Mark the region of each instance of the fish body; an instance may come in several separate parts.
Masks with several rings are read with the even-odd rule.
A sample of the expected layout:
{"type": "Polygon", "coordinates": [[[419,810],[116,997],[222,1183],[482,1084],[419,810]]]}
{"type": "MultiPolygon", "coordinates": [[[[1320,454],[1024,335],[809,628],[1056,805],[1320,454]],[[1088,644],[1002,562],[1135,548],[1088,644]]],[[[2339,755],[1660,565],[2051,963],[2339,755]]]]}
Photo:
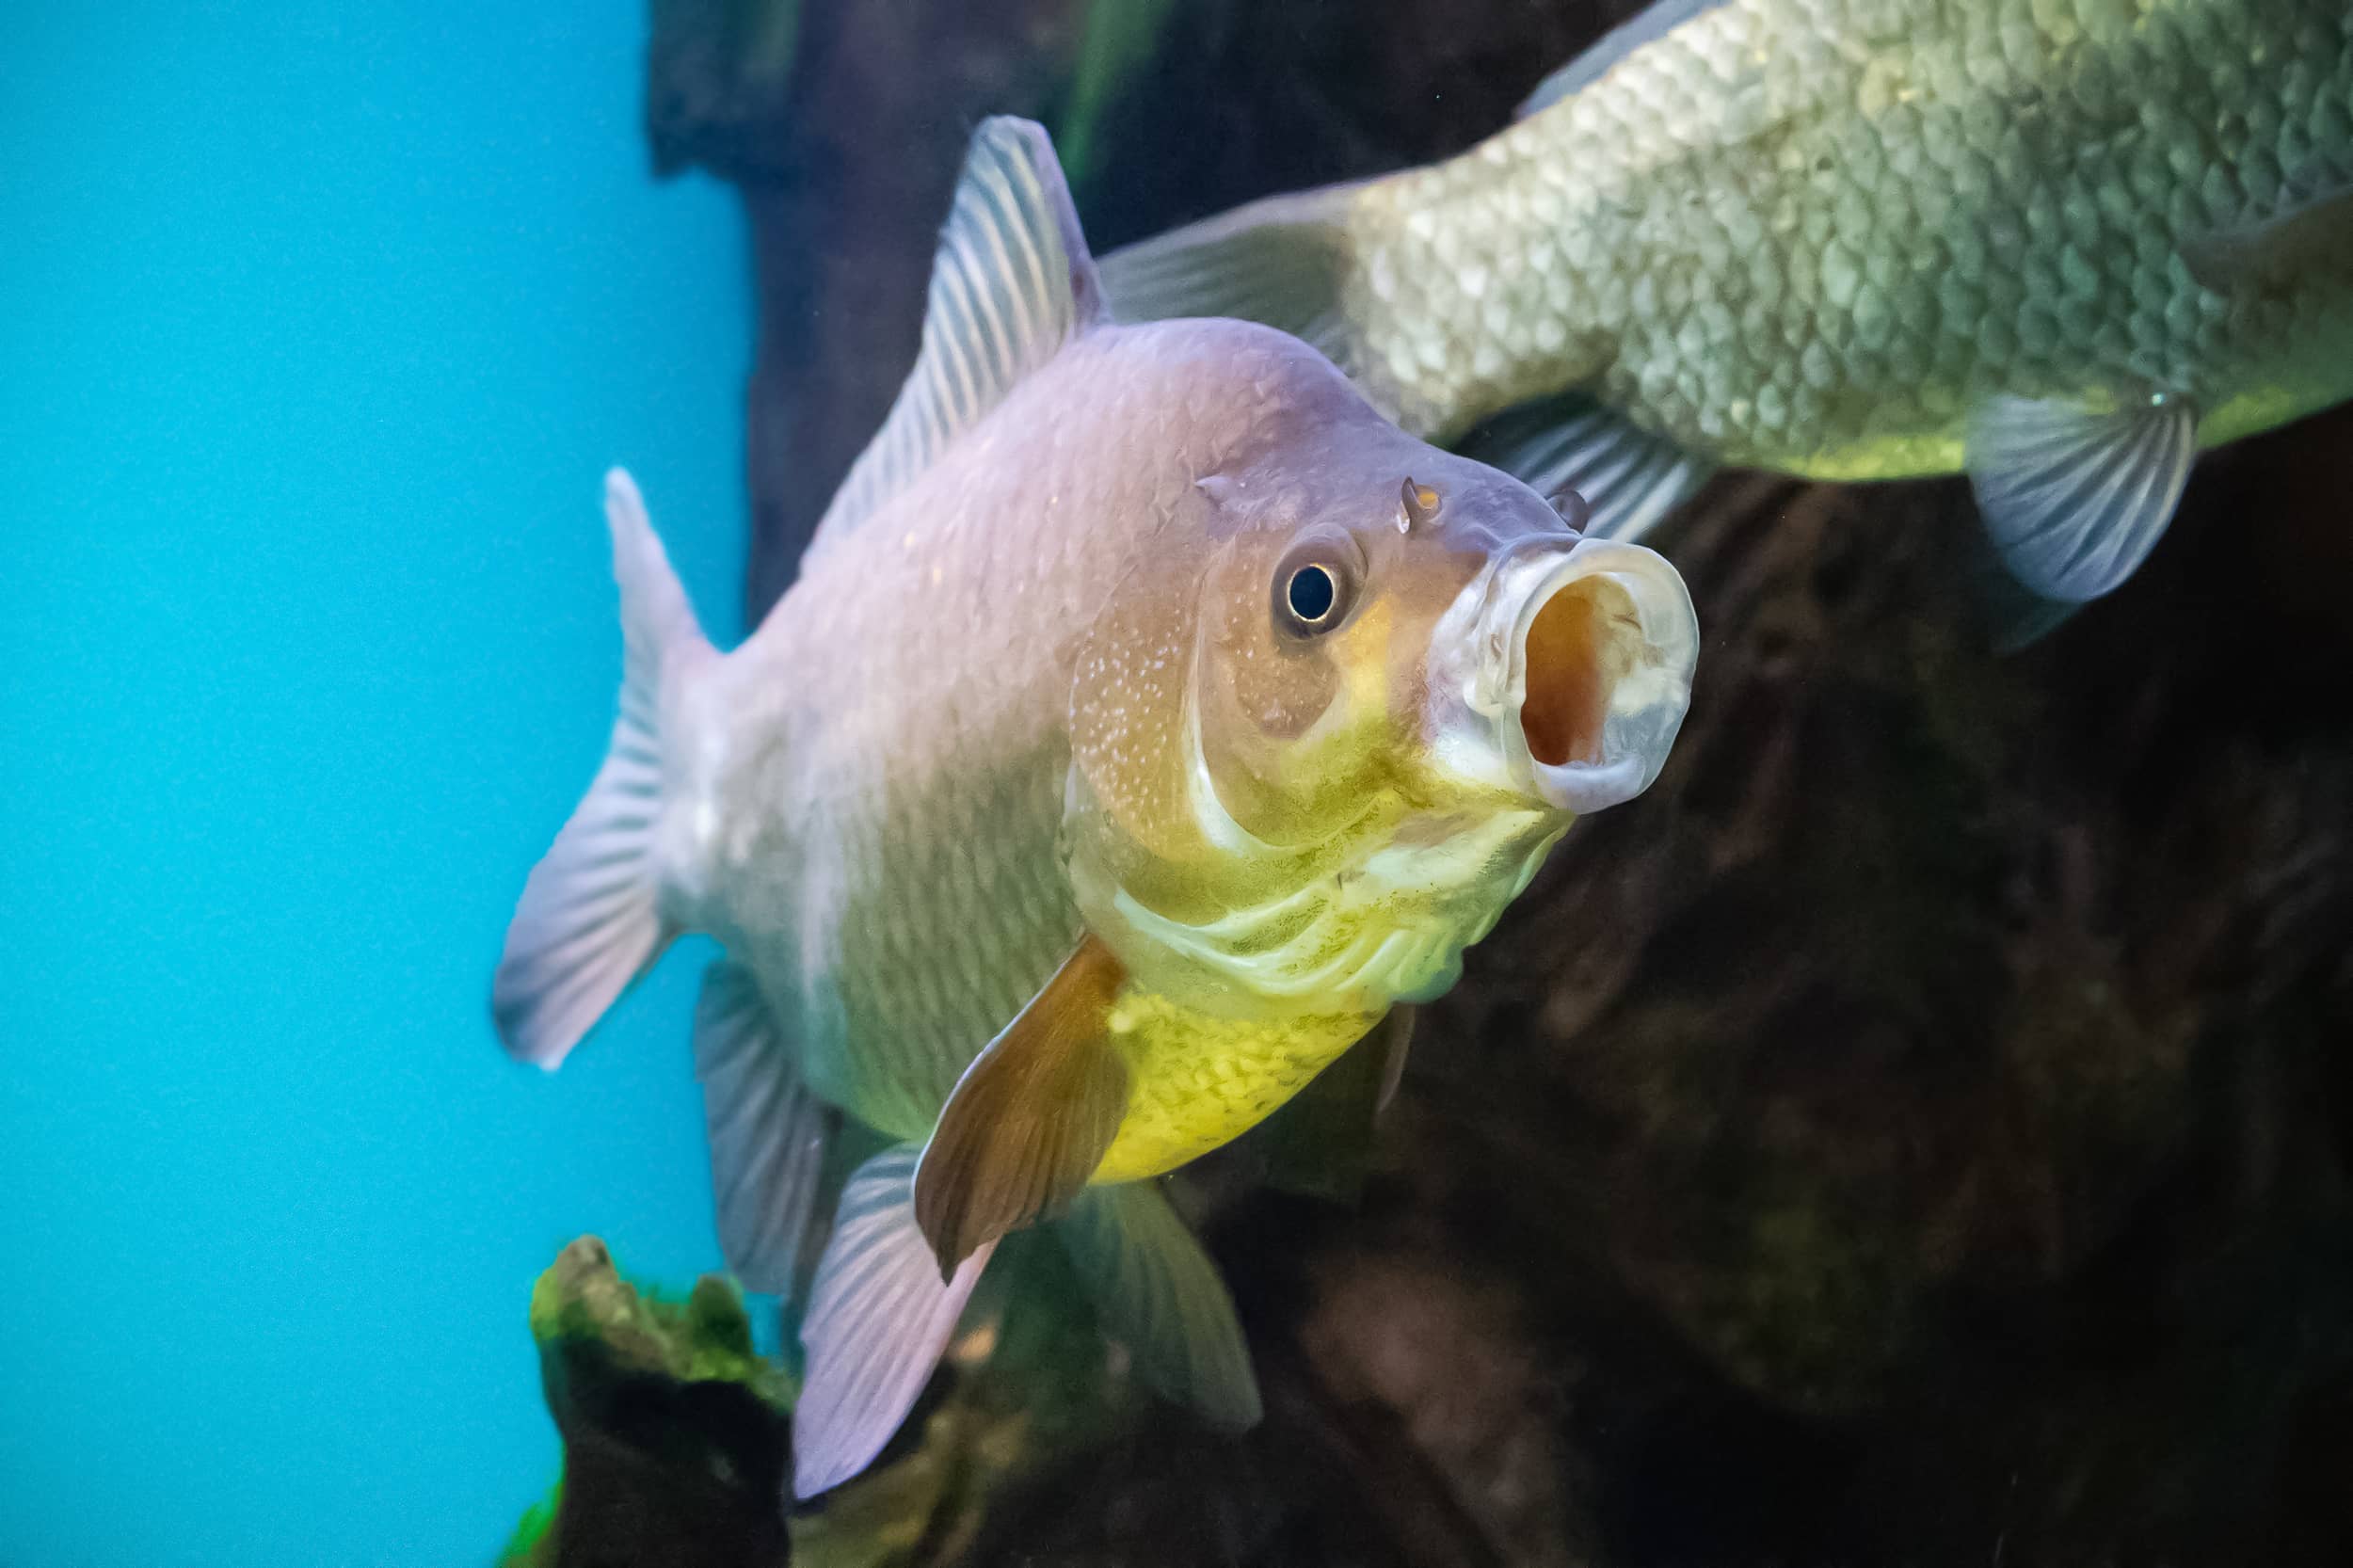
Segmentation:
{"type": "Polygon", "coordinates": [[[1392,1009],[1438,994],[1577,813],[1630,798],[1657,775],[1687,703],[1697,633],[1680,580],[1651,552],[1580,536],[1523,484],[1402,433],[1311,346],[1270,328],[1230,320],[1111,324],[1052,152],[1035,126],[994,120],[978,132],[936,261],[921,355],[890,415],[826,513],[796,583],[741,648],[723,655],[703,637],[626,473],[606,486],[627,656],[614,744],[587,796],[526,884],[493,984],[493,1016],[510,1051],[553,1067],[676,934],[709,932],[728,952],[707,977],[695,1025],[723,1245],[746,1284],[806,1296],[807,1384],[795,1413],[796,1490],[817,1493],[864,1467],[910,1407],[1005,1233],[1045,1222],[1144,1377],[1218,1420],[1247,1425],[1258,1400],[1230,1303],[1209,1262],[1149,1178],[1264,1121],[1352,1048],[1398,1049],[1392,1009]],[[805,1270],[833,1112],[891,1139],[844,1186],[812,1278],[805,1270]]]}
{"type": "MultiPolygon", "coordinates": [[[[715,675],[702,775],[678,789],[681,821],[711,824],[711,841],[683,847],[680,862],[697,869],[680,923],[719,933],[798,1044],[807,1079],[824,1097],[894,1138],[922,1141],[972,1058],[1056,971],[1087,928],[1060,852],[1072,754],[1067,730],[1076,667],[1096,614],[1152,534],[1187,509],[1195,478],[1289,422],[1349,425],[1370,464],[1446,461],[1380,421],[1321,360],[1293,339],[1235,321],[1102,328],[1012,392],[973,440],[958,444],[850,537],[816,547],[782,604],[715,675]]],[[[1246,1128],[1369,1029],[1381,1009],[1369,1004],[1225,1018],[1131,997],[1120,1029],[1137,1104],[1105,1160],[1105,1179],[1157,1175],[1246,1128]]],[[[1528,856],[1561,831],[1556,813],[1522,810],[1507,828],[1528,856]]]]}
{"type": "Polygon", "coordinates": [[[2120,582],[2169,517],[2191,455],[2353,396],[2353,14],[2335,0],[1725,0],[1656,7],[1554,77],[1516,123],[1463,155],[1428,168],[1245,209],[1109,257],[1106,283],[1123,315],[1225,309],[1283,322],[1331,352],[1407,430],[1450,441],[1504,414],[1499,460],[1532,478],[1581,477],[1619,536],[1630,536],[1723,462],[1840,481],[1971,472],[1996,538],[2038,592],[2081,599],[2120,582]]]}

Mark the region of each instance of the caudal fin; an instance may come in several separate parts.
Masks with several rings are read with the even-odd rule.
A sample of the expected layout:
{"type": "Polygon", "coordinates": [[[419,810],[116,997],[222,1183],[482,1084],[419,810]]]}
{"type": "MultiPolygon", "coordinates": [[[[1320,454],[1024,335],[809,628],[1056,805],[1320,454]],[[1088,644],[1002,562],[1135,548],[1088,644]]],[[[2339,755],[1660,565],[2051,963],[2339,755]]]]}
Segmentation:
{"type": "Polygon", "coordinates": [[[506,937],[492,986],[493,1021],[508,1052],[552,1070],[635,977],[650,965],[675,933],[664,921],[655,842],[663,807],[664,720],[687,668],[712,654],[627,472],[616,468],[606,476],[605,504],[621,600],[626,664],[619,710],[607,757],[584,799],[527,881],[506,937]]]}
{"type": "Polygon", "coordinates": [[[1233,317],[1271,325],[1310,343],[1347,372],[1354,373],[1353,331],[1341,308],[1340,290],[1349,265],[1352,241],[1345,223],[1357,185],[1344,184],[1265,199],[1113,251],[1096,264],[1104,291],[1116,319],[1137,321],[1187,317],[1233,317]]]}

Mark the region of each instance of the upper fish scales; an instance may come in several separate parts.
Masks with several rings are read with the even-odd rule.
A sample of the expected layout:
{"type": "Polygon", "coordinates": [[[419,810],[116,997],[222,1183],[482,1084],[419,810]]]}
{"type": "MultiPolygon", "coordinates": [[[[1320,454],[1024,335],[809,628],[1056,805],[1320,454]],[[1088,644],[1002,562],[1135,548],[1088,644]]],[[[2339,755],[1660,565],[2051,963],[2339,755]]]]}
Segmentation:
{"type": "Polygon", "coordinates": [[[2311,189],[2353,177],[2353,13],[2334,0],[1999,0],[1964,4],[1729,0],[1636,51],[1600,78],[1454,160],[1361,186],[1348,219],[1356,259],[1340,282],[1341,308],[1358,332],[1349,368],[1412,430],[1448,439],[1488,412],[1577,381],[1654,431],[1724,460],[1833,479],[1886,478],[1959,469],[1967,410],[1985,397],[2177,392],[2197,400],[2201,446],[2235,439],[2353,393],[2353,329],[2343,288],[2310,279],[2233,304],[2191,275],[2185,246],[2279,211],[2311,189]]]}

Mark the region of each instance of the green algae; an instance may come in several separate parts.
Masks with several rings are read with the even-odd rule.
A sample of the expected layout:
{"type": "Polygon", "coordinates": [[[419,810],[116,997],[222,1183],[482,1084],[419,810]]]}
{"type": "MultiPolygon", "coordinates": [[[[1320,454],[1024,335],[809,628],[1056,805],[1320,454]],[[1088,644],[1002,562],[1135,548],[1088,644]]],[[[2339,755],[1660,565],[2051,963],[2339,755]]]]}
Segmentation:
{"type": "Polygon", "coordinates": [[[595,1341],[627,1370],[662,1375],[680,1383],[729,1383],[743,1385],[782,1413],[790,1411],[797,1391],[782,1369],[757,1353],[740,1292],[730,1281],[715,1274],[701,1277],[682,1300],[664,1294],[658,1288],[634,1286],[621,1275],[604,1246],[594,1238],[582,1238],[568,1248],[536,1283],[530,1305],[530,1324],[534,1338],[543,1349],[557,1341],[595,1341]]]}
{"type": "Polygon", "coordinates": [[[508,1543],[496,1560],[494,1568],[554,1568],[554,1527],[560,1512],[563,1488],[560,1479],[544,1499],[526,1510],[508,1543]]]}

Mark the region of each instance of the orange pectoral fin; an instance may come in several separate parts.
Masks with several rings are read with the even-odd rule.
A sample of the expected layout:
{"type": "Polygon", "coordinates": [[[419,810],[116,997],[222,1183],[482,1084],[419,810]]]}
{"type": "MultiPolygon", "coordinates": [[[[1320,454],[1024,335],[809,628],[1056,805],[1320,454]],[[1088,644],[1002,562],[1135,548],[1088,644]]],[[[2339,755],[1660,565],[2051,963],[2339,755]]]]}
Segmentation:
{"type": "Polygon", "coordinates": [[[978,1247],[1065,1206],[1084,1188],[1115,1138],[1128,1107],[1128,1068],[1109,1035],[1108,1016],[1127,975],[1102,942],[1089,935],[1045,986],[968,1067],[941,1113],[914,1176],[914,1216],[946,1276],[978,1247]]]}

